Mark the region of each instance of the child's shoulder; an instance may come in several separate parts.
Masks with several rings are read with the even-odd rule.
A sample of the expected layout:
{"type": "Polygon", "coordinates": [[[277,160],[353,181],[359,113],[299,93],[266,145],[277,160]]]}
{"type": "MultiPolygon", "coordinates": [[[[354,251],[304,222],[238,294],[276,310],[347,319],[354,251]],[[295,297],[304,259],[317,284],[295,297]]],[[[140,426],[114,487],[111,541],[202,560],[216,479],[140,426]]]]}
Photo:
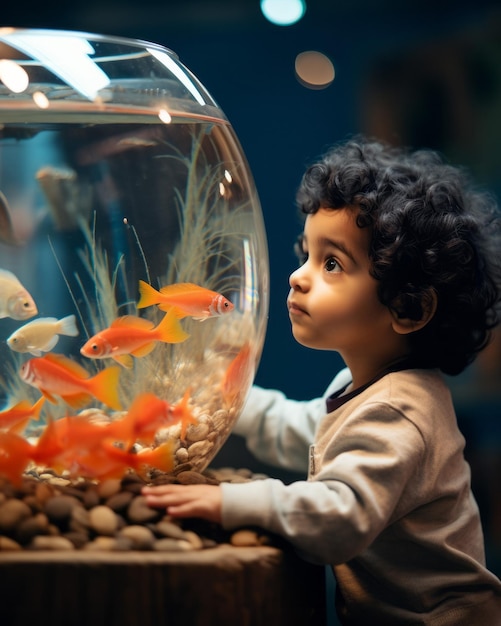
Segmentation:
{"type": "Polygon", "coordinates": [[[450,390],[444,377],[438,369],[408,369],[389,373],[383,377],[367,390],[365,402],[369,404],[379,403],[388,410],[400,413],[402,417],[414,424],[424,438],[440,436],[440,433],[451,433],[457,431],[457,423],[454,406],[450,390]]]}
{"type": "Polygon", "coordinates": [[[450,391],[442,373],[438,369],[412,368],[389,372],[383,376],[367,389],[367,394],[364,400],[374,402],[381,401],[404,409],[415,406],[424,408],[429,403],[435,406],[442,403],[449,405],[452,401],[450,391]]]}

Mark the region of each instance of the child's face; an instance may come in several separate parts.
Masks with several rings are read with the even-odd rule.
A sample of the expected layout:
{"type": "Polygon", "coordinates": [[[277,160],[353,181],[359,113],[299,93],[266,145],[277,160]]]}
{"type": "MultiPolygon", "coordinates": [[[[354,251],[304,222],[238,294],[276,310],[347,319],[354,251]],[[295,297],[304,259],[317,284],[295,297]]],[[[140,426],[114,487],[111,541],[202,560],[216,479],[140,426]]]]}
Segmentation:
{"type": "Polygon", "coordinates": [[[394,358],[387,354],[388,340],[393,345],[392,315],[387,307],[381,304],[377,296],[377,281],[369,274],[370,264],[368,253],[370,241],[370,228],[359,228],[356,224],[356,212],[346,209],[319,209],[316,213],[308,216],[305,222],[303,248],[306,258],[305,263],[290,275],[291,290],[288,299],[288,305],[293,335],[300,344],[313,348],[338,351],[349,366],[361,359],[365,362],[372,361],[378,367],[378,361],[394,358]]]}

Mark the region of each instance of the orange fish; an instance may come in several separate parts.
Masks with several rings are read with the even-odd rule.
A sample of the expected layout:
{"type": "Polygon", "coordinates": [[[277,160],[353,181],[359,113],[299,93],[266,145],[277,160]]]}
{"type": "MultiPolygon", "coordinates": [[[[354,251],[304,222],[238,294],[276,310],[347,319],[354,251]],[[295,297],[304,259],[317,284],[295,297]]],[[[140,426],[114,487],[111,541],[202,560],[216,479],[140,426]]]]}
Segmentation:
{"type": "Polygon", "coordinates": [[[149,448],[144,449],[137,453],[133,453],[126,450],[121,449],[114,445],[108,441],[103,442],[102,447],[109,459],[114,460],[120,464],[122,468],[122,474],[125,468],[132,468],[138,473],[144,475],[145,469],[149,467],[158,469],[167,473],[171,471],[174,465],[173,450],[174,445],[172,441],[166,441],[154,449],[149,448]]]}
{"type": "Polygon", "coordinates": [[[110,458],[102,446],[105,441],[113,442],[107,429],[108,424],[93,423],[83,416],[67,416],[59,419],[50,421],[31,452],[31,457],[34,462],[44,467],[50,467],[58,472],[66,471],[75,476],[84,476],[90,478],[97,478],[120,477],[126,469],[123,463],[119,464],[116,460],[110,458]]]}
{"type": "Polygon", "coordinates": [[[43,396],[53,403],[57,402],[55,396],[62,398],[65,402],[74,408],[82,407],[90,401],[93,397],[115,410],[121,410],[121,405],[118,395],[118,386],[120,370],[117,366],[106,368],[93,377],[81,366],[63,355],[49,353],[43,356],[30,359],[21,366],[20,375],[23,381],[39,389],[43,396]]]}
{"type": "Polygon", "coordinates": [[[30,457],[33,462],[42,467],[50,467],[62,471],[66,468],[61,464],[58,465],[58,460],[62,455],[64,451],[64,442],[60,436],[60,427],[56,426],[59,420],[54,421],[49,414],[48,422],[37,442],[33,445],[30,457]]]}
{"type": "Polygon", "coordinates": [[[89,339],[81,349],[81,354],[89,358],[98,359],[111,358],[125,367],[132,367],[132,355],[136,357],[143,357],[150,353],[159,341],[167,343],[177,343],[185,341],[189,336],[182,328],[173,312],[167,314],[157,326],[152,322],[143,318],[130,315],[121,317],[115,320],[110,327],[101,331],[89,339]]]}
{"type": "Polygon", "coordinates": [[[251,348],[250,342],[246,342],[241,348],[238,353],[229,365],[222,380],[221,389],[224,400],[226,406],[231,406],[238,397],[245,391],[247,391],[253,379],[255,366],[254,352],[251,348]]]}
{"type": "Polygon", "coordinates": [[[26,399],[21,401],[10,408],[0,412],[0,429],[7,429],[14,433],[22,430],[30,419],[34,419],[39,420],[41,409],[45,401],[45,397],[41,396],[32,406],[26,399]]]}
{"type": "Polygon", "coordinates": [[[168,311],[172,310],[179,319],[189,316],[196,320],[203,321],[209,318],[223,315],[230,312],[234,309],[234,305],[223,295],[192,283],[179,283],[163,287],[158,291],[146,282],[139,280],[140,299],[137,305],[138,309],[156,305],[163,311],[168,311]]]}
{"type": "Polygon", "coordinates": [[[181,438],[184,439],[186,432],[187,426],[190,424],[197,424],[197,420],[189,409],[190,389],[187,389],[182,399],[175,405],[171,407],[172,416],[176,422],[181,420],[181,438]]]}
{"type": "Polygon", "coordinates": [[[115,439],[125,442],[128,450],[137,440],[144,444],[149,444],[153,443],[155,435],[160,428],[168,427],[180,419],[180,417],[175,417],[172,412],[172,407],[168,402],[161,399],[151,393],[143,393],[136,397],[132,403],[125,417],[115,421],[109,426],[109,430],[113,433],[115,439]]]}
{"type": "Polygon", "coordinates": [[[16,486],[20,485],[23,472],[29,464],[31,456],[32,448],[31,444],[22,437],[12,432],[2,432],[0,435],[0,474],[8,478],[16,486]]]}
{"type": "MultiPolygon", "coordinates": [[[[97,465],[101,463],[100,447],[103,441],[110,437],[111,433],[107,430],[108,424],[101,424],[92,422],[86,417],[79,415],[77,416],[67,416],[54,420],[50,420],[31,453],[32,460],[39,465],[52,468],[60,472],[67,470],[74,475],[78,473],[82,466],[87,466],[90,458],[95,455],[97,465]]],[[[86,476],[90,477],[87,469],[86,476]]]]}

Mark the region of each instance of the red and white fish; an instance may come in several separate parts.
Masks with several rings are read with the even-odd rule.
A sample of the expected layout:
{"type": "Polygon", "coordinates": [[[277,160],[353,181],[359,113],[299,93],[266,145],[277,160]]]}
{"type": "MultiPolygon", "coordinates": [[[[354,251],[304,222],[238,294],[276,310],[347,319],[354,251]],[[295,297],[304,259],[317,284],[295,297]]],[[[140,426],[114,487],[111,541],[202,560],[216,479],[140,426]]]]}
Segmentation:
{"type": "Polygon", "coordinates": [[[60,397],[68,404],[74,408],[82,407],[94,398],[115,410],[121,410],[121,404],[118,393],[118,387],[120,372],[120,368],[115,366],[104,369],[93,377],[81,365],[62,355],[49,353],[43,356],[30,359],[21,366],[20,376],[23,381],[36,388],[52,403],[57,403],[56,396],[60,397]]]}
{"type": "Polygon", "coordinates": [[[132,357],[144,357],[152,351],[158,342],[177,343],[185,341],[189,336],[182,328],[178,319],[173,312],[167,314],[157,326],[152,322],[143,318],[130,315],[121,317],[115,320],[110,327],[101,331],[89,339],[80,350],[81,354],[87,358],[98,359],[111,358],[125,367],[132,368],[132,357]]]}
{"type": "Polygon", "coordinates": [[[7,340],[7,343],[12,350],[17,352],[24,353],[28,352],[35,356],[41,356],[43,352],[47,352],[53,349],[59,340],[59,335],[63,335],[75,337],[80,333],[77,328],[75,315],[69,315],[61,319],[52,317],[40,318],[29,322],[13,332],[7,340]]]}
{"type": "Polygon", "coordinates": [[[31,419],[39,420],[41,410],[46,398],[41,396],[33,405],[26,400],[22,400],[10,408],[7,409],[0,412],[0,429],[4,429],[12,431],[21,431],[31,419]]]}
{"type": "Polygon", "coordinates": [[[140,280],[139,285],[140,298],[137,307],[139,309],[155,305],[162,311],[174,311],[177,318],[191,317],[196,320],[203,321],[209,318],[223,315],[232,311],[235,307],[226,297],[221,294],[192,283],[179,283],[162,287],[159,291],[144,281],[140,280]]]}
{"type": "Polygon", "coordinates": [[[31,295],[12,272],[4,269],[0,269],[0,318],[4,318],[9,317],[15,320],[24,320],[35,316],[38,312],[37,307],[31,295]]]}

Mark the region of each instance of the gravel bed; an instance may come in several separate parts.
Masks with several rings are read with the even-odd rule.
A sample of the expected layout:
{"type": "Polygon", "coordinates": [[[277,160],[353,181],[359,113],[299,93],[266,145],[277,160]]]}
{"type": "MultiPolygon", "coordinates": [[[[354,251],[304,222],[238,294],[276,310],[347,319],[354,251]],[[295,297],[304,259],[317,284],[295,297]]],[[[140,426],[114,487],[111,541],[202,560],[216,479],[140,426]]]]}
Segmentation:
{"type": "Polygon", "coordinates": [[[30,471],[24,475],[19,487],[0,477],[0,551],[47,550],[128,551],[187,551],[208,549],[222,543],[238,546],[270,545],[274,542],[272,537],[255,528],[244,528],[230,533],[223,530],[219,525],[200,520],[174,520],[161,510],[149,507],[140,491],[145,484],[163,484],[167,482],[185,484],[233,482],[245,482],[265,477],[243,469],[221,468],[205,470],[202,474],[189,469],[173,475],[153,471],[147,481],[135,473],[127,473],[120,479],[111,479],[98,482],[61,476],[51,471],[30,471]]]}

